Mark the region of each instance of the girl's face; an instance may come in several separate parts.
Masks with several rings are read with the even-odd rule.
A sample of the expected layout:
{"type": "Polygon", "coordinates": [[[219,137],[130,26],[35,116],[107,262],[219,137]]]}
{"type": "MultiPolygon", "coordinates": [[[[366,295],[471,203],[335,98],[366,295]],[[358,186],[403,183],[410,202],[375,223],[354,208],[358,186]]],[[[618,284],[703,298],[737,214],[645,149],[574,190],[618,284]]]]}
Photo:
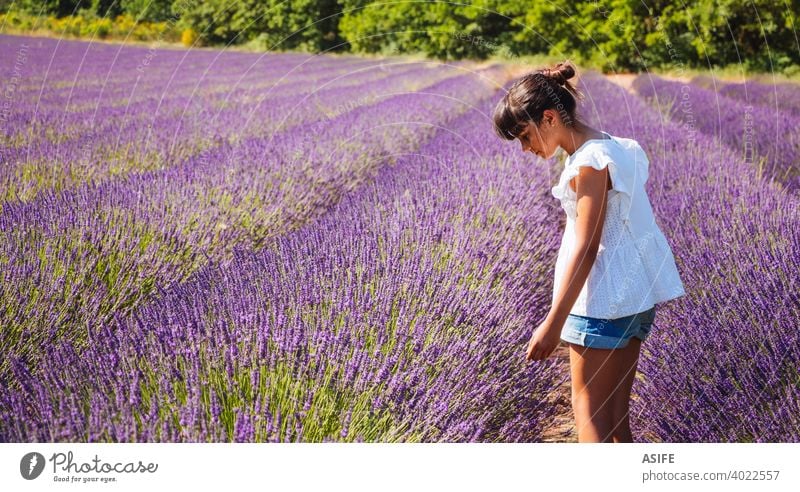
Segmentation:
{"type": "Polygon", "coordinates": [[[549,127],[546,117],[539,126],[532,122],[528,122],[527,126],[518,137],[521,143],[523,152],[531,152],[544,159],[548,159],[553,156],[559,146],[555,143],[553,132],[549,131],[553,129],[552,122],[549,127]]]}

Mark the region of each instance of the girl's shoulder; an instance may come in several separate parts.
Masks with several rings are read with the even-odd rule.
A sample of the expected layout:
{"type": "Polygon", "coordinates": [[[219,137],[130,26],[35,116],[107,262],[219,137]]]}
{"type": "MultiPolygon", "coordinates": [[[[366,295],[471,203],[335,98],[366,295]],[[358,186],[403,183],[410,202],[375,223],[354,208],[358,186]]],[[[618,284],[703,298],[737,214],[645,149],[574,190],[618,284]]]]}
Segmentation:
{"type": "Polygon", "coordinates": [[[635,139],[614,136],[608,135],[612,138],[587,141],[568,158],[557,184],[551,188],[551,195],[563,201],[571,201],[575,199],[575,189],[572,185],[572,179],[579,174],[579,168],[584,165],[599,170],[608,168],[613,191],[627,195],[632,199],[643,187],[649,176],[649,161],[645,152],[635,139]]]}
{"type": "Polygon", "coordinates": [[[565,162],[566,168],[588,165],[595,167],[601,167],[612,161],[616,166],[631,170],[649,167],[649,160],[645,151],[636,139],[616,136],[603,132],[611,138],[604,139],[595,139],[588,141],[571,155],[565,162]]]}

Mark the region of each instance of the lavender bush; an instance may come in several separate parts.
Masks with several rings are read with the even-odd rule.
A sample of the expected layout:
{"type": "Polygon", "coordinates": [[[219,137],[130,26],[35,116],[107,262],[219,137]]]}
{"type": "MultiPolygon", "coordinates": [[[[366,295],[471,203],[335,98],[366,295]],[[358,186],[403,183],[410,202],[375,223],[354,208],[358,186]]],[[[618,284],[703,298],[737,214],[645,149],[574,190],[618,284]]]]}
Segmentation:
{"type": "Polygon", "coordinates": [[[644,74],[635,79],[633,85],[638,94],[650,101],[676,121],[682,123],[687,137],[693,139],[696,134],[700,133],[717,138],[738,152],[759,171],[759,178],[772,179],[783,184],[790,190],[797,191],[800,187],[800,116],[759,105],[748,104],[691,84],[665,80],[650,74],[644,74]]]}
{"type": "Polygon", "coordinates": [[[800,116],[800,87],[797,83],[783,82],[771,82],[754,79],[750,79],[745,82],[737,83],[726,82],[709,77],[698,76],[693,78],[690,82],[703,88],[717,91],[721,95],[753,105],[759,105],[774,111],[786,111],[791,113],[795,116],[800,116]]]}

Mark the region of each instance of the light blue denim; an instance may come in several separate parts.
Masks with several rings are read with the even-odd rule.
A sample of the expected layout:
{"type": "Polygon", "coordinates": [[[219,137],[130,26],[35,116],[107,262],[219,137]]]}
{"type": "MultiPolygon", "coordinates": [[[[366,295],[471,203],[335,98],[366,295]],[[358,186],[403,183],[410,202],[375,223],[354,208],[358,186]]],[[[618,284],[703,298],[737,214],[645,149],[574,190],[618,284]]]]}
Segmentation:
{"type": "Polygon", "coordinates": [[[655,305],[651,308],[636,314],[614,319],[605,319],[569,314],[561,332],[560,338],[567,342],[590,348],[609,349],[623,348],[627,346],[631,338],[635,336],[643,341],[648,337],[655,318],[655,305]]]}

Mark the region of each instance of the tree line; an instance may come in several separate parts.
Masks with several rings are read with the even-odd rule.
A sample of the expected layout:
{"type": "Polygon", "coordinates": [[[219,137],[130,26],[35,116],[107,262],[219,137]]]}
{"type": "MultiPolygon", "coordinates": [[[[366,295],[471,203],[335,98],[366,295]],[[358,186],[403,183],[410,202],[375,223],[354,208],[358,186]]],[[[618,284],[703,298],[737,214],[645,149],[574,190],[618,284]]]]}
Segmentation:
{"type": "Polygon", "coordinates": [[[492,56],[507,58],[537,54],[565,57],[603,69],[616,71],[660,68],[740,65],[751,71],[800,71],[800,47],[795,27],[800,0],[577,0],[570,2],[525,2],[506,0],[476,0],[469,2],[448,2],[413,0],[78,0],[0,0],[0,12],[17,11],[30,16],[76,16],[112,19],[125,14],[137,22],[160,23],[172,22],[185,32],[183,38],[205,46],[249,44],[268,50],[292,50],[390,54],[421,53],[436,59],[485,58],[492,56]]]}

